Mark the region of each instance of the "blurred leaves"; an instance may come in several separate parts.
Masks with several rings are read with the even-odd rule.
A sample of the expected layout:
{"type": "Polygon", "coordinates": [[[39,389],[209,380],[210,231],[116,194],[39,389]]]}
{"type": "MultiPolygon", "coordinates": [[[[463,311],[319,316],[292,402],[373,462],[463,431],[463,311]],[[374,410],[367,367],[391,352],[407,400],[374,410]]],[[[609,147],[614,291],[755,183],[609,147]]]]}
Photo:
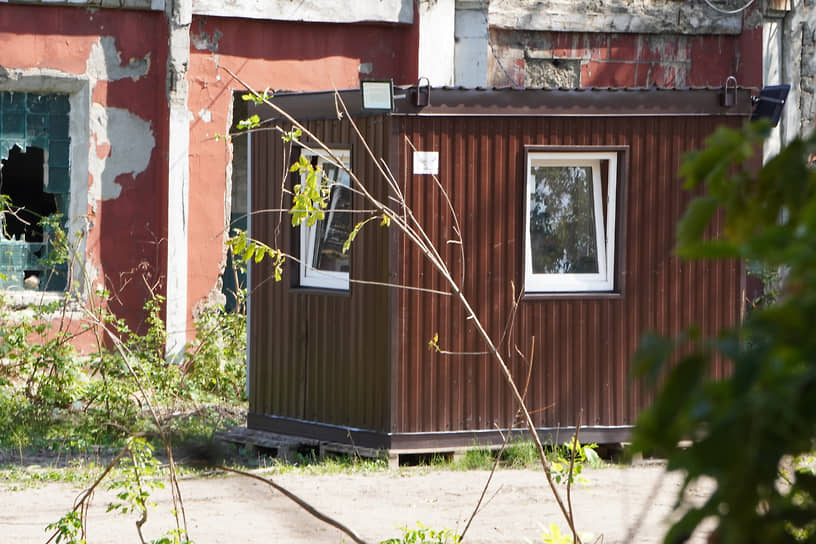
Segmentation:
{"type": "Polygon", "coordinates": [[[703,188],[705,193],[692,201],[677,228],[677,253],[684,258],[739,258],[763,268],[783,270],[775,305],[755,309],[735,328],[721,332],[717,338],[701,338],[693,331],[672,340],[647,334],[633,362],[634,375],[663,385],[653,405],[641,414],[632,440],[635,450],[668,457],[669,469],[682,470],[686,476],[677,503],[679,519],[666,536],[666,542],[684,542],[705,518],[716,518],[719,544],[762,542],[812,542],[816,509],[814,477],[800,464],[783,480],[781,470],[787,460],[813,451],[816,433],[816,177],[809,163],[816,149],[816,136],[793,142],[759,169],[754,158],[770,129],[765,123],[752,123],[740,130],[718,129],[707,141],[707,148],[689,156],[680,171],[687,189],[703,188]],[[684,490],[702,475],[713,478],[717,484],[712,496],[699,508],[681,503],[684,490]],[[717,381],[710,377],[709,366],[715,356],[730,363],[730,376],[717,381]],[[692,440],[688,449],[677,449],[678,440],[692,440]]]}

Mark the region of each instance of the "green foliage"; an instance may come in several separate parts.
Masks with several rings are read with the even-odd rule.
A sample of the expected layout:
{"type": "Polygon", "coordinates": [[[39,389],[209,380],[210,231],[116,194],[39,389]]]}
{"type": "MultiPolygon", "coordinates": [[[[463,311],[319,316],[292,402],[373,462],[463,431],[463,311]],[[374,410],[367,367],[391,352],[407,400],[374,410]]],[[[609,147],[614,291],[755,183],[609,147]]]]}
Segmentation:
{"type": "Polygon", "coordinates": [[[550,523],[548,528],[542,533],[541,538],[542,543],[547,544],[572,544],[574,541],[573,537],[571,533],[562,533],[560,527],[554,523],[550,523]]]}
{"type": "Polygon", "coordinates": [[[300,183],[295,185],[292,203],[292,226],[298,226],[304,223],[308,226],[313,226],[320,220],[324,219],[327,203],[331,188],[331,182],[324,174],[322,168],[312,166],[306,156],[302,155],[290,168],[290,172],[297,172],[306,178],[300,183]]]}
{"type": "MultiPolygon", "coordinates": [[[[511,440],[499,456],[499,466],[504,468],[525,469],[536,469],[541,468],[541,461],[535,445],[532,441],[511,440]]],[[[492,470],[498,450],[494,451],[475,443],[472,448],[465,451],[461,458],[453,463],[453,468],[464,470],[492,470]]],[[[557,445],[544,445],[545,454],[551,464],[553,479],[558,483],[566,484],[569,473],[569,463],[571,455],[571,448],[569,443],[557,445]]],[[[600,468],[604,464],[595,450],[598,446],[594,444],[581,445],[578,441],[573,466],[572,483],[589,483],[587,479],[581,475],[585,467],[600,468]]]]}
{"type": "Polygon", "coordinates": [[[363,227],[370,222],[379,219],[380,221],[380,226],[386,227],[390,226],[391,219],[384,213],[378,216],[373,216],[368,218],[363,221],[356,223],[354,227],[349,234],[343,245],[342,250],[343,254],[347,253],[349,250],[356,237],[363,227]]]}
{"type": "Polygon", "coordinates": [[[256,114],[251,116],[247,119],[239,121],[237,124],[237,129],[242,130],[246,130],[256,128],[260,126],[260,117],[256,114]]]}
{"type": "MultiPolygon", "coordinates": [[[[197,333],[194,342],[187,348],[187,356],[183,367],[185,371],[191,399],[197,401],[216,401],[230,403],[246,401],[246,315],[243,311],[229,312],[220,306],[198,316],[195,323],[197,333]]],[[[237,296],[239,309],[244,307],[245,291],[238,291],[237,296]]]]}
{"type": "Polygon", "coordinates": [[[788,458],[808,454],[816,445],[816,337],[813,333],[816,309],[816,174],[807,162],[816,150],[816,137],[794,141],[758,170],[749,162],[770,129],[759,122],[738,130],[719,129],[707,142],[707,149],[689,157],[681,169],[688,188],[705,187],[705,194],[694,200],[678,226],[678,254],[688,258],[740,258],[769,270],[784,267],[785,277],[776,304],[755,308],[740,325],[713,338],[702,338],[694,329],[673,340],[647,335],[634,361],[635,374],[655,384],[661,376],[664,384],[652,407],[641,414],[633,437],[634,449],[668,457],[668,469],[685,471],[684,489],[702,475],[714,478],[717,485],[711,497],[699,507],[678,508],[679,519],[666,536],[666,543],[684,540],[705,518],[716,518],[719,543],[782,542],[810,541],[816,512],[816,476],[806,470],[795,470],[785,485],[781,485],[780,469],[788,458]],[[731,374],[721,381],[709,378],[709,366],[714,355],[731,362],[731,374]],[[676,446],[681,439],[692,439],[692,446],[680,451],[676,446]],[[711,225],[721,220],[721,234],[711,225]]]}
{"type": "Polygon", "coordinates": [[[550,464],[553,480],[558,484],[575,483],[587,484],[590,482],[582,474],[585,465],[588,464],[593,467],[600,467],[601,461],[595,450],[597,444],[581,445],[577,438],[573,437],[570,442],[557,448],[553,448],[550,457],[550,464]]]}
{"type": "Polygon", "coordinates": [[[458,468],[465,470],[488,470],[493,467],[494,459],[492,452],[486,448],[477,446],[467,450],[461,458],[456,464],[458,468]]]}
{"type": "Polygon", "coordinates": [[[158,295],[145,304],[146,330],[140,334],[131,330],[126,323],[103,309],[96,309],[97,318],[121,341],[121,349],[111,349],[100,341],[97,352],[87,356],[79,356],[71,345],[73,336],[58,320],[67,301],[33,307],[22,314],[0,301],[0,447],[20,449],[31,447],[82,450],[93,444],[118,445],[123,437],[143,431],[155,435],[156,428],[145,402],[152,401],[170,432],[210,436],[227,411],[208,408],[214,403],[233,407],[245,401],[245,352],[246,322],[244,314],[226,312],[221,308],[210,309],[198,316],[196,340],[189,346],[183,364],[171,364],[165,358],[166,334],[161,315],[164,299],[158,295]],[[196,413],[196,418],[179,418],[178,413],[196,413]]]}
{"type": "Polygon", "coordinates": [[[151,541],[151,544],[192,544],[192,541],[186,538],[186,533],[181,529],[175,529],[170,531],[169,531],[163,536],[157,539],[151,541]]]}
{"type": "Polygon", "coordinates": [[[8,306],[0,299],[0,443],[13,443],[30,434],[29,430],[54,437],[62,434],[58,424],[55,429],[54,421],[60,421],[63,413],[71,410],[87,389],[87,381],[80,361],[70,343],[72,337],[69,333],[54,334],[51,327],[45,323],[60,307],[59,303],[48,304],[36,307],[26,315],[14,315],[8,306]]]}
{"type": "Polygon", "coordinates": [[[448,529],[436,530],[431,529],[425,526],[421,523],[417,521],[417,529],[411,529],[406,526],[401,527],[402,534],[402,538],[394,538],[383,541],[379,544],[458,544],[461,539],[456,533],[448,529]]]}
{"type": "Polygon", "coordinates": [[[275,281],[281,281],[285,256],[281,250],[272,248],[264,243],[248,238],[245,230],[234,229],[234,234],[227,240],[227,244],[234,257],[234,262],[246,264],[253,260],[257,263],[262,261],[266,257],[272,259],[274,270],[275,281]]]}
{"type": "Polygon", "coordinates": [[[263,104],[264,101],[269,99],[273,97],[274,95],[268,87],[263,93],[258,93],[254,91],[251,91],[242,95],[241,97],[243,101],[250,101],[258,105],[263,104]]]}
{"type": "MultiPolygon", "coordinates": [[[[560,526],[551,522],[546,530],[545,528],[541,535],[541,542],[544,544],[573,544],[574,540],[572,533],[568,531],[566,532],[562,532],[560,526]]],[[[580,533],[579,535],[582,542],[590,542],[592,538],[592,534],[580,533]]]]}
{"type": "Polygon", "coordinates": [[[109,503],[106,512],[114,511],[126,514],[135,512],[142,514],[151,506],[156,506],[150,500],[151,491],[155,489],[164,489],[164,484],[161,479],[156,478],[160,469],[160,463],[154,458],[152,446],[142,438],[132,437],[127,440],[129,455],[123,457],[119,464],[123,467],[122,477],[112,481],[107,488],[111,490],[118,490],[116,496],[121,502],[109,503]]]}
{"type": "Polygon", "coordinates": [[[81,538],[82,532],[82,520],[78,511],[70,511],[56,522],[50,524],[46,527],[46,531],[56,531],[56,537],[54,541],[57,544],[86,544],[85,539],[81,538]]]}

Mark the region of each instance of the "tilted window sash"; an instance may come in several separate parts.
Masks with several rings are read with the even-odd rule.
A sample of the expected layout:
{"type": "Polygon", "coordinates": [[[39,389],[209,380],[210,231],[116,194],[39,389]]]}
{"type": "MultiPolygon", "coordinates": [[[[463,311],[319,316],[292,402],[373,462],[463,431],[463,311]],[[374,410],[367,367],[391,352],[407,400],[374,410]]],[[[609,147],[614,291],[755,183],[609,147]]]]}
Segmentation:
{"type": "Polygon", "coordinates": [[[608,292],[614,290],[614,263],[617,154],[613,152],[562,152],[530,151],[527,155],[526,173],[525,244],[525,292],[608,292]],[[606,180],[605,189],[603,179],[605,174],[606,180]]]}
{"type": "MultiPolygon", "coordinates": [[[[323,219],[312,226],[302,224],[300,240],[300,286],[342,290],[349,290],[350,252],[343,253],[342,248],[350,233],[352,227],[350,179],[348,173],[326,153],[322,151],[311,151],[303,149],[302,153],[312,164],[322,172],[322,183],[328,184],[329,193],[323,219]]],[[[350,150],[332,150],[346,168],[350,168],[350,150]]],[[[306,182],[306,174],[301,176],[301,184],[306,182]]]]}

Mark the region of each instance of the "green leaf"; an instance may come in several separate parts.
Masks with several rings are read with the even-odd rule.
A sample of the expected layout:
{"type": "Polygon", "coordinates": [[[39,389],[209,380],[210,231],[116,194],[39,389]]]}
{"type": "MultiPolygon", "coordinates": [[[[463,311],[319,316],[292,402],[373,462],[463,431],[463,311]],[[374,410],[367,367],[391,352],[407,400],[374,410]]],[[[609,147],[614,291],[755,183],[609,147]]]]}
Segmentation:
{"type": "Polygon", "coordinates": [[[679,223],[677,229],[677,236],[678,246],[681,250],[684,246],[698,242],[702,237],[717,209],[719,205],[719,201],[713,197],[700,197],[691,201],[679,223]]]}

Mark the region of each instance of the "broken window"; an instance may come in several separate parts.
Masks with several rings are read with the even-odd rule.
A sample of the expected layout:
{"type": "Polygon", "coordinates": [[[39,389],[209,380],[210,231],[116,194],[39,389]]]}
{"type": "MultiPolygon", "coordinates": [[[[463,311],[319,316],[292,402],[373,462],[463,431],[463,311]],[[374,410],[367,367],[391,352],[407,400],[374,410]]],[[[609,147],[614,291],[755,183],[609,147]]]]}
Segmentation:
{"type": "Polygon", "coordinates": [[[67,265],[48,266],[47,262],[52,249],[56,226],[65,229],[70,195],[69,154],[70,147],[69,128],[69,95],[14,92],[0,92],[0,194],[6,203],[0,220],[0,288],[12,290],[64,290],[66,286],[67,265]],[[42,222],[47,217],[61,217],[60,221],[42,222]]]}

